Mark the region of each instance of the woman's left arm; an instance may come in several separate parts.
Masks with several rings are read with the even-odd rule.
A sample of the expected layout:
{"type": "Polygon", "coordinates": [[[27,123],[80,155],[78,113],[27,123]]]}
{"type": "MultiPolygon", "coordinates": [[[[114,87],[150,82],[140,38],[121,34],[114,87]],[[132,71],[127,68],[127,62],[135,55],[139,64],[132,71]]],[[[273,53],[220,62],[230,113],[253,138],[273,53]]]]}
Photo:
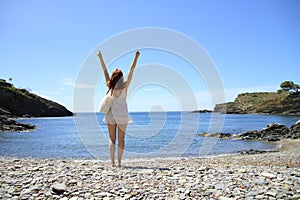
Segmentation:
{"type": "Polygon", "coordinates": [[[125,87],[127,90],[129,86],[132,79],[133,73],[137,63],[137,61],[140,55],[140,53],[137,49],[134,60],[131,66],[130,70],[126,83],[125,87]]]}

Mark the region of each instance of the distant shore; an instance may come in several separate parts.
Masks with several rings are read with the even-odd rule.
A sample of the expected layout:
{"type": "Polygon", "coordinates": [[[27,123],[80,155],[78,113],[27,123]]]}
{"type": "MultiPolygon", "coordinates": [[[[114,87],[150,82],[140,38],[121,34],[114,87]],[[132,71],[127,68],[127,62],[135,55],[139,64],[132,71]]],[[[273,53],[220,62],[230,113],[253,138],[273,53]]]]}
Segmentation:
{"type": "Polygon", "coordinates": [[[225,114],[260,114],[277,115],[281,115],[300,116],[300,92],[296,92],[292,93],[279,91],[275,92],[262,92],[244,93],[238,94],[238,95],[233,102],[222,103],[220,104],[216,104],[214,108],[214,112],[217,112],[225,114]]]}
{"type": "Polygon", "coordinates": [[[300,139],[284,139],[279,142],[281,146],[278,152],[250,155],[236,155],[206,158],[185,158],[174,160],[125,161],[122,168],[111,168],[109,163],[97,160],[68,160],[46,159],[24,159],[0,157],[0,181],[1,185],[0,195],[3,199],[20,198],[27,198],[31,197],[45,199],[79,199],[102,198],[122,199],[167,198],[178,198],[197,199],[205,198],[228,199],[239,199],[243,198],[256,199],[272,198],[277,199],[300,199],[300,139]]]}

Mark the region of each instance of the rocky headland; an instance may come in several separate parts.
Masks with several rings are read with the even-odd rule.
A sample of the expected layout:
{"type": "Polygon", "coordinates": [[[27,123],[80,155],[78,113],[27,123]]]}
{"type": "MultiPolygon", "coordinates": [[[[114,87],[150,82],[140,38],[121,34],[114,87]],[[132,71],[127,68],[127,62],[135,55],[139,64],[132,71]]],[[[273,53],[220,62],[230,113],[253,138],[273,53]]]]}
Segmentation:
{"type": "Polygon", "coordinates": [[[20,117],[52,117],[71,116],[74,114],[65,108],[65,107],[59,104],[41,97],[33,93],[32,93],[25,89],[21,89],[15,88],[12,84],[5,81],[6,80],[0,79],[0,108],[5,111],[9,114],[13,116],[20,117]]]}
{"type": "Polygon", "coordinates": [[[215,105],[214,112],[218,112],[226,114],[261,114],[284,115],[300,115],[300,92],[295,93],[281,92],[283,93],[267,92],[257,92],[253,93],[243,93],[238,95],[234,102],[231,102],[220,104],[215,105]]]}
{"type": "Polygon", "coordinates": [[[13,131],[24,131],[31,130],[35,128],[35,126],[26,124],[19,123],[11,118],[26,117],[52,117],[71,116],[74,114],[68,110],[63,106],[59,104],[41,97],[37,95],[32,93],[25,89],[20,89],[15,87],[11,84],[0,78],[0,132],[13,131]]]}

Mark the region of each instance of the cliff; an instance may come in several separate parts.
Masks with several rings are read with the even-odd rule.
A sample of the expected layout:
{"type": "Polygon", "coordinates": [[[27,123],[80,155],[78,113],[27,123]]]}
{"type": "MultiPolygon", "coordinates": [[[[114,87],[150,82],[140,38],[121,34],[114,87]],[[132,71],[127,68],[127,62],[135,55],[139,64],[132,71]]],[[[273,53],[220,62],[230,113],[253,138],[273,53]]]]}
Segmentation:
{"type": "Polygon", "coordinates": [[[296,93],[292,94],[286,93],[264,92],[259,92],[255,93],[247,93],[239,94],[237,98],[232,102],[225,103],[221,104],[217,104],[214,109],[214,112],[217,112],[231,114],[248,114],[253,113],[262,114],[295,115],[300,115],[300,93],[296,93]]]}
{"type": "Polygon", "coordinates": [[[17,117],[54,117],[67,116],[71,116],[74,114],[68,110],[63,106],[59,104],[49,100],[43,98],[24,89],[20,89],[16,88],[11,84],[0,78],[0,114],[3,115],[17,117]]]}

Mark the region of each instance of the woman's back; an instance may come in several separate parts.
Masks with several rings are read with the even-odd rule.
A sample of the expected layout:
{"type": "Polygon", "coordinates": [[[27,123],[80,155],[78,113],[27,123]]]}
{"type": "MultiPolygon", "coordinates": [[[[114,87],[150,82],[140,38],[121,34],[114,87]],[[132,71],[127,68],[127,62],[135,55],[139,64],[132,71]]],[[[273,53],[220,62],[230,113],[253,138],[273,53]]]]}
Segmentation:
{"type": "Polygon", "coordinates": [[[128,111],[126,99],[127,95],[127,91],[124,87],[124,89],[114,90],[112,95],[112,99],[111,112],[112,116],[118,125],[119,124],[124,124],[128,123],[132,121],[130,117],[128,115],[128,111]]]}

